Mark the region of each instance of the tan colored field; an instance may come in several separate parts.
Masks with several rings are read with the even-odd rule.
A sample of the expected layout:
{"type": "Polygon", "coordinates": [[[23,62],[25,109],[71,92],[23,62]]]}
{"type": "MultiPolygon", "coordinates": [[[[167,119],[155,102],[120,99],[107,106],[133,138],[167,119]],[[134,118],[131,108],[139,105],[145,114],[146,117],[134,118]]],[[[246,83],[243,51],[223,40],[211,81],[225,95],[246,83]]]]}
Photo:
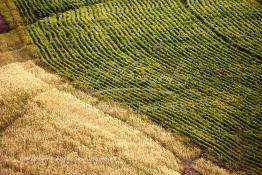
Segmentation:
{"type": "Polygon", "coordinates": [[[90,174],[169,174],[175,175],[184,173],[186,167],[194,164],[195,169],[202,174],[211,175],[225,175],[233,174],[203,159],[195,162],[190,162],[200,154],[200,150],[185,144],[187,140],[169,132],[150,122],[146,117],[136,114],[113,103],[105,102],[79,91],[56,75],[50,73],[38,66],[29,58],[33,55],[30,51],[30,46],[22,45],[16,48],[20,42],[16,40],[16,34],[14,30],[13,33],[0,34],[1,43],[12,43],[2,47],[0,55],[0,134],[0,175],[26,174],[42,174],[67,175],[90,174]]]}

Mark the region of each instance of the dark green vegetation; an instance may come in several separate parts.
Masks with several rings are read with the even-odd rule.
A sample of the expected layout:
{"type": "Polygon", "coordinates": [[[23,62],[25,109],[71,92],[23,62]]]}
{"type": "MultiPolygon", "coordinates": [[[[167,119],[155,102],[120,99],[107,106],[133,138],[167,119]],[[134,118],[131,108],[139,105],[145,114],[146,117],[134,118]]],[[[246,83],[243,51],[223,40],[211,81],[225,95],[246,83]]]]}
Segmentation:
{"type": "Polygon", "coordinates": [[[192,141],[205,148],[210,159],[230,167],[239,168],[251,174],[257,174],[261,173],[262,157],[262,60],[262,5],[254,0],[155,0],[117,0],[107,1],[61,0],[57,1],[35,0],[15,0],[25,22],[30,23],[27,28],[30,35],[40,51],[41,58],[50,68],[67,77],[77,81],[83,86],[93,90],[98,95],[118,101],[146,114],[153,120],[175,132],[182,133],[190,137],[192,141]]]}

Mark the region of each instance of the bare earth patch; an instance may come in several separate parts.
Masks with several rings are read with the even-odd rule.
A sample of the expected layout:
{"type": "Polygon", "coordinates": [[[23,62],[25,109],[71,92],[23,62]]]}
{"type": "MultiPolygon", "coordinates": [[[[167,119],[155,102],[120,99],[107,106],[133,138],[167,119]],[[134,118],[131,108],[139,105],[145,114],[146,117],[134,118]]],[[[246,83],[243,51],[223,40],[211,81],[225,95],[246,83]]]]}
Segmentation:
{"type": "Polygon", "coordinates": [[[181,175],[201,175],[201,173],[194,169],[196,168],[193,167],[196,161],[197,161],[204,156],[205,152],[205,151],[201,149],[201,153],[192,159],[191,160],[189,159],[183,161],[184,167],[185,168],[183,174],[181,175]]]}
{"type": "Polygon", "coordinates": [[[5,21],[2,15],[0,15],[0,33],[4,33],[9,31],[9,27],[5,21]]]}

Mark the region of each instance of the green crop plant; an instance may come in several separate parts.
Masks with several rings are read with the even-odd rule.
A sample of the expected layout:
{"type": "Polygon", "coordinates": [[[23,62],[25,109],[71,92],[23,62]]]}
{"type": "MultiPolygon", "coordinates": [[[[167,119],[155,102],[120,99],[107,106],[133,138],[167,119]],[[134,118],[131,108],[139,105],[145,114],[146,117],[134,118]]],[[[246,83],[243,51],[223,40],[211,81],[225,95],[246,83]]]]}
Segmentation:
{"type": "Polygon", "coordinates": [[[58,73],[73,80],[92,91],[91,94],[115,100],[149,116],[152,120],[174,132],[178,132],[190,137],[192,141],[207,150],[210,159],[223,165],[241,169],[251,174],[257,174],[261,172],[262,156],[261,146],[262,118],[262,66],[261,62],[262,48],[262,11],[261,4],[254,0],[190,0],[186,1],[174,0],[128,0],[96,1],[80,0],[72,2],[68,0],[49,1],[43,0],[16,0],[16,4],[24,21],[28,23],[27,30],[38,49],[43,62],[58,73]]]}

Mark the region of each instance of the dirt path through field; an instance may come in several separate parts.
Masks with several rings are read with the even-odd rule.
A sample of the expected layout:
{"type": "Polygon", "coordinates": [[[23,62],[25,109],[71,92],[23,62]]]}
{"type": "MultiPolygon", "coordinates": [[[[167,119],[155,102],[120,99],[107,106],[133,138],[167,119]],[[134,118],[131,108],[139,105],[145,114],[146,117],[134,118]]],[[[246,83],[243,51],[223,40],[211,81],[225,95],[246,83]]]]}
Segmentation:
{"type": "Polygon", "coordinates": [[[205,152],[202,148],[201,151],[201,153],[197,156],[191,160],[184,160],[183,162],[185,170],[184,171],[182,175],[201,175],[201,173],[200,173],[193,168],[194,163],[204,156],[205,152]]]}
{"type": "Polygon", "coordinates": [[[0,13],[0,33],[4,33],[9,31],[9,27],[5,21],[2,15],[0,13]]]}

